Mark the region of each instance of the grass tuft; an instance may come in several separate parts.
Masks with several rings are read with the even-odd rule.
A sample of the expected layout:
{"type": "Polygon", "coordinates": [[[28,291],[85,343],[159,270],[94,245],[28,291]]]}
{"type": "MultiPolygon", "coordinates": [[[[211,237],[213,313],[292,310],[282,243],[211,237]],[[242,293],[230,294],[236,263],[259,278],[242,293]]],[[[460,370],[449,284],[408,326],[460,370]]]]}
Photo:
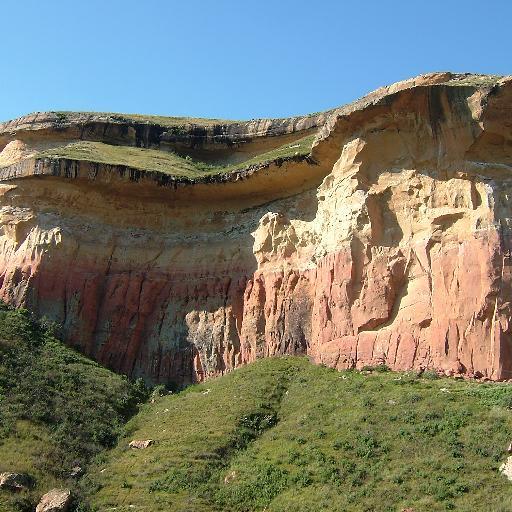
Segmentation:
{"type": "Polygon", "coordinates": [[[416,511],[481,510],[503,511],[512,509],[512,486],[497,470],[505,458],[512,425],[512,413],[509,408],[512,388],[509,384],[482,384],[408,373],[398,374],[379,367],[371,372],[338,372],[310,364],[305,358],[285,357],[262,360],[222,377],[180,393],[161,397],[153,404],[147,404],[131,422],[136,425],[131,437],[156,439],[155,445],[146,451],[127,451],[128,438],[122,441],[89,476],[94,492],[90,493],[90,500],[100,511],[113,506],[119,512],[135,509],[157,511],[300,511],[395,511],[410,507],[416,511]]]}

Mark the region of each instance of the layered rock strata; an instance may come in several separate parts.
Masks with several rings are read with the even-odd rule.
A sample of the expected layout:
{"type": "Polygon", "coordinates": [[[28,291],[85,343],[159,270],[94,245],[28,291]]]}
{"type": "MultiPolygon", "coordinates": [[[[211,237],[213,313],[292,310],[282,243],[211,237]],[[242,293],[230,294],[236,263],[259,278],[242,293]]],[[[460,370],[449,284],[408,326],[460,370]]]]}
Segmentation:
{"type": "MultiPolygon", "coordinates": [[[[317,116],[227,126],[219,139],[220,128],[208,128],[203,139],[193,138],[194,124],[183,129],[178,144],[192,151],[249,152],[275,142],[272,137],[292,137],[315,130],[319,131],[310,156],[269,163],[261,167],[208,180],[182,181],[95,162],[38,159],[32,148],[61,140],[86,136],[78,116],[64,127],[52,123],[51,115],[23,119],[0,126],[0,138],[4,164],[0,171],[0,297],[11,303],[25,306],[60,323],[66,342],[113,369],[154,382],[186,384],[219,374],[260,357],[282,354],[307,354],[317,362],[342,369],[383,363],[396,370],[433,368],[449,373],[500,379],[512,378],[510,245],[512,177],[512,78],[435,73],[385,87],[352,104],[317,116]]],[[[121,120],[114,123],[116,132],[126,137],[106,142],[130,145],[146,144],[131,124],[121,120]]],[[[170,137],[163,128],[143,128],[156,131],[150,146],[166,150],[170,137]]],[[[90,136],[102,141],[100,129],[90,136]]]]}

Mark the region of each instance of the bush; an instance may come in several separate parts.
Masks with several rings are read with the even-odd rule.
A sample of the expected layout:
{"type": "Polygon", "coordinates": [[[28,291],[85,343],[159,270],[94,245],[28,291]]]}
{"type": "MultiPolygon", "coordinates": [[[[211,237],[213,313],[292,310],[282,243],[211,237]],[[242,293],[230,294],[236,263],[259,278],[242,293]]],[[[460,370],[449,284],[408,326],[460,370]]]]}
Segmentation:
{"type": "MultiPolygon", "coordinates": [[[[256,510],[267,507],[275,497],[285,490],[293,480],[285,469],[270,463],[261,463],[256,465],[253,469],[252,475],[247,475],[247,478],[219,491],[217,498],[218,503],[228,509],[241,510],[256,510]]],[[[301,485],[309,485],[307,476],[304,472],[301,477],[301,485]]]]}
{"type": "Polygon", "coordinates": [[[436,371],[432,370],[428,370],[424,372],[423,371],[422,377],[426,379],[432,380],[436,380],[440,378],[440,377],[436,371]]]}
{"type": "Polygon", "coordinates": [[[0,437],[15,435],[17,422],[23,420],[35,423],[47,429],[50,437],[50,450],[38,459],[38,464],[59,477],[64,477],[73,465],[86,465],[91,457],[105,448],[113,446],[121,433],[126,420],[137,411],[137,404],[147,399],[147,390],[141,381],[133,385],[124,377],[116,375],[66,347],[53,337],[56,326],[46,321],[37,322],[23,309],[16,310],[1,306],[0,311],[0,412],[0,437]]]}
{"type": "Polygon", "coordinates": [[[367,371],[382,373],[389,372],[392,370],[385,364],[378,364],[380,365],[369,366],[365,366],[360,370],[364,372],[367,371]]]}

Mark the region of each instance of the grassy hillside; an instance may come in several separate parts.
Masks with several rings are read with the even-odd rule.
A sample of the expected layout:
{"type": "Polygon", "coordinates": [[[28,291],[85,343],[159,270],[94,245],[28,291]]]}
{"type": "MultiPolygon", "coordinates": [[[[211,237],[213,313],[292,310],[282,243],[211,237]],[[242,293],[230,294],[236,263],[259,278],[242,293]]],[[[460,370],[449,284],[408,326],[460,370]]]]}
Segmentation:
{"type": "Polygon", "coordinates": [[[4,512],[33,510],[40,496],[54,486],[76,487],[69,474],[75,465],[85,468],[92,457],[114,444],[126,421],[136,410],[137,403],[145,398],[143,386],[136,386],[65,347],[55,339],[50,328],[41,323],[33,321],[27,311],[10,309],[0,305],[0,472],[8,471],[28,473],[34,483],[33,489],[27,492],[0,491],[0,510],[4,512]]]}
{"type": "Polygon", "coordinates": [[[148,402],[126,423],[147,394],[143,386],[133,384],[64,347],[55,339],[50,326],[32,320],[27,312],[0,307],[0,471],[26,472],[35,480],[32,490],[19,493],[0,491],[1,512],[30,512],[38,498],[52,486],[71,487],[78,499],[76,511],[162,511],[179,512],[306,511],[395,512],[410,508],[416,512],[455,510],[501,512],[512,510],[512,484],[498,472],[512,434],[512,388],[509,384],[481,383],[437,378],[434,374],[392,373],[381,367],[363,372],[339,372],[310,364],[306,358],[290,357],[258,361],[225,376],[148,402]],[[131,450],[127,444],[134,439],[154,439],[155,444],[144,450],[131,450]],[[75,464],[88,470],[78,483],[68,475],[75,464]]]}
{"type": "Polygon", "coordinates": [[[512,436],[512,387],[507,384],[485,384],[437,378],[433,375],[398,374],[379,370],[370,373],[340,372],[312,365],[304,358],[287,357],[260,361],[225,376],[158,399],[145,407],[128,423],[126,436],[112,452],[105,456],[83,481],[97,510],[198,512],[221,511],[362,511],[400,511],[410,506],[415,511],[512,511],[512,484],[497,471],[506,456],[505,449],[512,436]],[[131,439],[154,439],[156,444],[144,450],[130,450],[127,445],[131,439]]]}
{"type": "Polygon", "coordinates": [[[252,166],[265,164],[278,159],[309,155],[315,135],[309,135],[298,140],[262,154],[236,165],[215,165],[189,158],[182,157],[174,153],[151,149],[123,146],[115,146],[99,142],[83,141],[75,142],[59,147],[40,152],[36,157],[61,158],[94,162],[113,165],[121,165],[145,171],[155,171],[171,175],[193,179],[205,176],[232,172],[252,166]]]}

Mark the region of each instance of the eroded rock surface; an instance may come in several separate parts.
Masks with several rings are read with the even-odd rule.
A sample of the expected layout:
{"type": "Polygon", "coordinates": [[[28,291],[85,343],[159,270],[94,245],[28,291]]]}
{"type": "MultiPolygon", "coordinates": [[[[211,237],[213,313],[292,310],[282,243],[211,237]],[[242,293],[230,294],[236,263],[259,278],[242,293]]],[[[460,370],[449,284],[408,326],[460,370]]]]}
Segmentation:
{"type": "MultiPolygon", "coordinates": [[[[62,324],[67,342],[114,369],[155,382],[191,383],[221,373],[259,357],[289,353],[310,355],[314,360],[340,369],[385,363],[393,369],[434,368],[450,373],[501,379],[512,378],[510,244],[512,177],[512,79],[440,73],[422,76],[376,91],[355,103],[320,116],[279,124],[280,135],[314,127],[320,131],[310,159],[275,163],[248,173],[206,182],[173,184],[147,176],[130,177],[114,166],[80,163],[39,164],[30,154],[38,139],[51,140],[52,126],[47,120],[42,128],[24,121],[3,126],[0,165],[19,150],[21,157],[2,168],[0,187],[0,295],[11,303],[24,304],[62,324]]],[[[203,144],[215,144],[207,135],[203,144]]]]}
{"type": "Polygon", "coordinates": [[[4,472],[0,474],[0,489],[5,489],[17,491],[29,488],[32,483],[32,479],[27,475],[22,473],[4,472]]]}
{"type": "Polygon", "coordinates": [[[66,489],[52,489],[42,497],[36,508],[36,512],[67,512],[71,504],[72,499],[71,492],[66,489]]]}
{"type": "Polygon", "coordinates": [[[154,440],[133,440],[129,443],[129,447],[133,449],[145,449],[154,444],[154,440]]]}

